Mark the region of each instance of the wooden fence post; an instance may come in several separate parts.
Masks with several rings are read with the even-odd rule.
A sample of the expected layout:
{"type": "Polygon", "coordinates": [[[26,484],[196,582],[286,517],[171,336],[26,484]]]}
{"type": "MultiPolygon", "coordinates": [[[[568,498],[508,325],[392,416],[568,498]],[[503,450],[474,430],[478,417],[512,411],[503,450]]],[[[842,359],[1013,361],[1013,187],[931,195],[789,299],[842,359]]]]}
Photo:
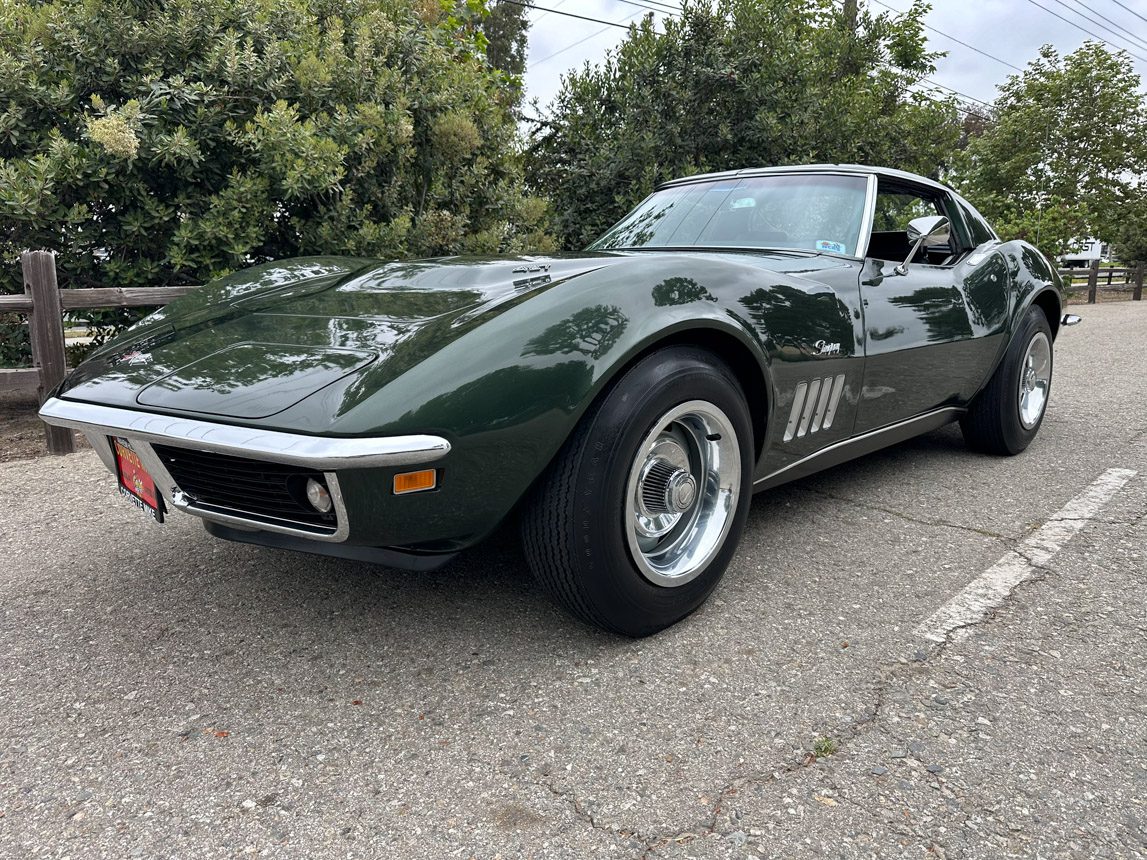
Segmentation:
{"type": "MultiPolygon", "coordinates": [[[[65,376],[66,361],[62,314],[53,252],[45,251],[23,252],[21,260],[25,290],[31,296],[33,307],[29,315],[29,324],[33,361],[39,372],[39,399],[42,404],[49,393],[65,376]]],[[[47,451],[51,454],[68,454],[74,451],[74,434],[71,429],[46,425],[47,451]]]]}
{"type": "Polygon", "coordinates": [[[1088,303],[1092,304],[1096,303],[1097,297],[1097,292],[1099,268],[1099,261],[1096,259],[1091,262],[1088,274],[1088,303]]]}
{"type": "Polygon", "coordinates": [[[1143,285],[1144,279],[1144,272],[1145,264],[1141,260],[1136,266],[1134,276],[1134,287],[1132,297],[1133,300],[1138,301],[1142,300],[1143,285]]]}

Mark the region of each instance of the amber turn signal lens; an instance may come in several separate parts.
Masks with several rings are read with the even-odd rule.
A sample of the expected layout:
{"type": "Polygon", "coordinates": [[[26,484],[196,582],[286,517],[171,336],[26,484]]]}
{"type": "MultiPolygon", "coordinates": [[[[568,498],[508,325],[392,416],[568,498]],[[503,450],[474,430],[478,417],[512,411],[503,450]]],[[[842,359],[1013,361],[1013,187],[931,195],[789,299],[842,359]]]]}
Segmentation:
{"type": "Polygon", "coordinates": [[[436,470],[431,469],[394,475],[393,490],[396,495],[434,489],[436,485],[436,470]]]}

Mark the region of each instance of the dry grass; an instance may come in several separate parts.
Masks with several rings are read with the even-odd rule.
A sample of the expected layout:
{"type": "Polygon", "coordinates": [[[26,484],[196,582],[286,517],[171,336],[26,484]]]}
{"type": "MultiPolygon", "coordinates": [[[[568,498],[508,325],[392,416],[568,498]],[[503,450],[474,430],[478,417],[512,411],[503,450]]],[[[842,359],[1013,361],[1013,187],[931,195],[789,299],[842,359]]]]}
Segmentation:
{"type": "MultiPolygon", "coordinates": [[[[0,462],[27,459],[47,454],[44,425],[37,416],[38,402],[35,393],[9,392],[0,394],[0,462]]],[[[86,441],[77,434],[77,450],[87,447],[86,441]]]]}
{"type": "MultiPolygon", "coordinates": [[[[1101,288],[1097,291],[1097,303],[1106,303],[1126,301],[1132,301],[1132,292],[1129,290],[1105,290],[1101,288]]],[[[1068,294],[1068,305],[1086,305],[1088,294],[1086,288],[1074,291],[1068,294]]]]}

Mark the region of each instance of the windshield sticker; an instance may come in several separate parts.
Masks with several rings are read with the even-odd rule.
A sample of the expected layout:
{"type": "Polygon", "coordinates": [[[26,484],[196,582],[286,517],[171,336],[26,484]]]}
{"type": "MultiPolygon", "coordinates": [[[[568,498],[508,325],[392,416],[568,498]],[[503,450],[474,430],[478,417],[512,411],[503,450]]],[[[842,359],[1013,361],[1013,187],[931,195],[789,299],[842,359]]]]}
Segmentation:
{"type": "Polygon", "coordinates": [[[846,247],[841,243],[828,240],[818,240],[816,243],[816,249],[819,251],[827,251],[842,254],[846,254],[846,247]]]}
{"type": "Polygon", "coordinates": [[[752,208],[756,208],[756,200],[751,197],[735,199],[730,205],[730,209],[752,208]]]}

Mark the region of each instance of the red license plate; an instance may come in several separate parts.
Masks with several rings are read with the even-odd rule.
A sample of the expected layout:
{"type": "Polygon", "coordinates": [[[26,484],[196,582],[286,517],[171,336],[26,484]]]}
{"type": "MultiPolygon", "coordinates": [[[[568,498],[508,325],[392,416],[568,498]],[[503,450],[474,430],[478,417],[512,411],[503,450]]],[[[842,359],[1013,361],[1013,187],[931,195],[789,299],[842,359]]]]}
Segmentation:
{"type": "Polygon", "coordinates": [[[112,440],[114,445],[120,494],[130,499],[137,507],[152,515],[158,522],[163,522],[163,504],[158,494],[155,483],[142,464],[137,454],[131,447],[130,442],[124,439],[117,438],[112,440]]]}

